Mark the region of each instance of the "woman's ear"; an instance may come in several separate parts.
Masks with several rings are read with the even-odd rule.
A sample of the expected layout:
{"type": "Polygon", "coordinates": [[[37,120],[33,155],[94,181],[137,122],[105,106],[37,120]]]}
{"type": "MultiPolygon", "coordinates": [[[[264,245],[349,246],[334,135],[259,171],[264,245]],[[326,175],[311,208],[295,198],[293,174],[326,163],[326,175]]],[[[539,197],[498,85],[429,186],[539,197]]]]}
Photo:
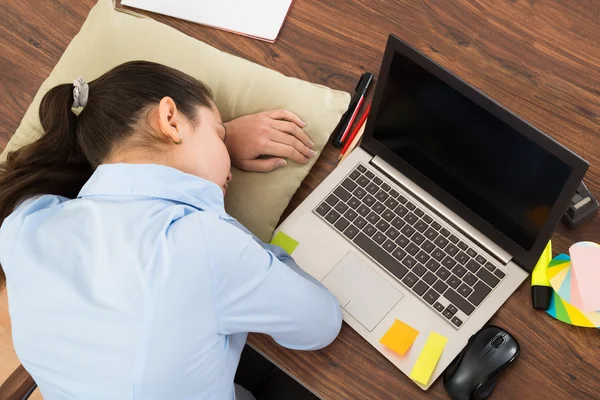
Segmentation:
{"type": "Polygon", "coordinates": [[[163,97],[160,102],[158,108],[158,124],[159,132],[167,137],[167,139],[172,141],[177,144],[181,142],[180,131],[180,124],[179,122],[180,116],[175,103],[171,97],[163,97]]]}

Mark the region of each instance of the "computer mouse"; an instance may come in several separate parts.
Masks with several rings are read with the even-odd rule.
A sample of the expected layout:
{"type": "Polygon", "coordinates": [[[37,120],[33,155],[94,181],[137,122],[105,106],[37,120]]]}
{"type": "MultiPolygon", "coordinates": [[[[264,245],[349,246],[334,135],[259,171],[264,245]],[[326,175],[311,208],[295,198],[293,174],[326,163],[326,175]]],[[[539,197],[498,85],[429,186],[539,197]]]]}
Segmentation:
{"type": "Polygon", "coordinates": [[[500,373],[516,360],[520,352],[519,344],[513,336],[501,328],[494,326],[486,326],[470,338],[467,345],[447,369],[444,376],[444,386],[453,400],[478,400],[487,399],[495,388],[496,382],[500,373]]]}

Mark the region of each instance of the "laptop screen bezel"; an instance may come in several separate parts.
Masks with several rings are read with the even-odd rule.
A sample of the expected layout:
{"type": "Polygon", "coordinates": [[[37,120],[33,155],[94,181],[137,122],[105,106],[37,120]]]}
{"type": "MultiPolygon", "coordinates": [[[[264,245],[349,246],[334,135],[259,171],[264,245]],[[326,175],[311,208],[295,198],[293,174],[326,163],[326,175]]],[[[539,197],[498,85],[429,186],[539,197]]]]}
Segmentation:
{"type": "Polygon", "coordinates": [[[361,147],[374,156],[378,156],[391,165],[511,255],[516,263],[524,269],[531,272],[570,203],[571,198],[586,172],[589,165],[586,161],[516,115],[507,110],[483,93],[459,78],[391,33],[388,40],[372,103],[371,112],[368,119],[361,147]],[[486,221],[444,190],[396,155],[384,145],[376,140],[373,135],[380,105],[389,76],[389,71],[394,55],[397,52],[406,57],[438,78],[546,150],[572,168],[569,178],[560,193],[544,225],[530,250],[525,249],[486,221]]]}

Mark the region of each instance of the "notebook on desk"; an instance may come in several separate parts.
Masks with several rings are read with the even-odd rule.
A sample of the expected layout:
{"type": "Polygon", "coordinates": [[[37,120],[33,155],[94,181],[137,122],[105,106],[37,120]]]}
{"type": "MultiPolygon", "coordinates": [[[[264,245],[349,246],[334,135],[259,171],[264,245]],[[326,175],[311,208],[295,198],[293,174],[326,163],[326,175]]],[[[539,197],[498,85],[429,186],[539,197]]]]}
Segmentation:
{"type": "Polygon", "coordinates": [[[427,389],[459,353],[472,335],[482,327],[526,278],[545,247],[588,166],[582,159],[396,37],[391,34],[385,53],[363,141],[303,202],[278,228],[299,243],[292,254],[298,265],[324,284],[339,300],[346,322],[423,389],[427,389]],[[410,326],[410,344],[402,328],[397,341],[387,338],[380,342],[393,326],[410,326]]]}
{"type": "Polygon", "coordinates": [[[293,0],[159,0],[123,0],[122,5],[149,11],[228,31],[242,35],[270,42],[274,42],[290,8],[293,0]]]}

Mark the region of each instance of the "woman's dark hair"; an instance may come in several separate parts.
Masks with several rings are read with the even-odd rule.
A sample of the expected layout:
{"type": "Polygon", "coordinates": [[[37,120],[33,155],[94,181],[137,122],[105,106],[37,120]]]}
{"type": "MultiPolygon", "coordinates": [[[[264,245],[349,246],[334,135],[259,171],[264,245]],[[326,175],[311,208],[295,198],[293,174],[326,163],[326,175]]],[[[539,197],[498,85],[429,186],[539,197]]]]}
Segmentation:
{"type": "MultiPolygon", "coordinates": [[[[89,84],[89,96],[86,104],[78,116],[72,109],[74,100],[72,84],[62,84],[51,89],[42,99],[39,114],[44,133],[37,141],[8,154],[6,162],[0,164],[0,224],[21,202],[35,195],[50,194],[72,198],[76,197],[97,166],[139,129],[139,124],[153,105],[157,105],[164,96],[171,97],[181,113],[194,123],[198,118],[198,106],[211,107],[211,92],[204,84],[182,72],[160,64],[143,61],[134,61],[117,66],[89,84]]],[[[5,277],[0,265],[0,285],[4,285],[5,277]]],[[[153,139],[147,136],[148,144],[153,139]]]]}

